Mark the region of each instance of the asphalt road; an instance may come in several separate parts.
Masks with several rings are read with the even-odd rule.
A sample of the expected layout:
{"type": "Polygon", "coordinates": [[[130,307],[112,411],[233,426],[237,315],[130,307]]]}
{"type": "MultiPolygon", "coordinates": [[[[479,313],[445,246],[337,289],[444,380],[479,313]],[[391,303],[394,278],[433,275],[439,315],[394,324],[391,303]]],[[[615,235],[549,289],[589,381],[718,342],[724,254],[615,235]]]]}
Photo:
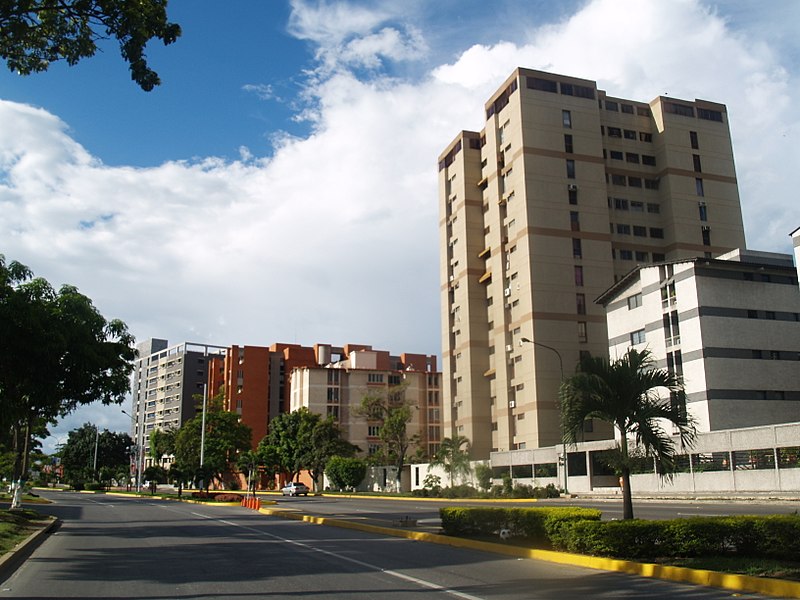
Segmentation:
{"type": "MultiPolygon", "coordinates": [[[[421,529],[434,530],[439,526],[439,507],[449,505],[465,505],[488,506],[484,503],[464,501],[428,500],[408,499],[404,500],[331,496],[286,498],[276,496],[280,507],[292,508],[313,514],[351,520],[364,520],[376,525],[391,526],[400,518],[407,517],[418,520],[421,529]]],[[[634,510],[636,518],[649,519],[669,519],[682,517],[750,514],[787,514],[800,510],[800,502],[786,501],[694,501],[672,500],[663,501],[643,500],[634,500],[634,510]]],[[[622,499],[601,500],[572,498],[574,499],[549,499],[536,502],[525,502],[511,503],[493,502],[491,506],[581,506],[595,508],[603,512],[603,520],[622,519],[622,499]]]]}
{"type": "MultiPolygon", "coordinates": [[[[46,540],[17,572],[0,585],[0,598],[113,598],[210,600],[217,599],[289,599],[308,598],[401,600],[419,596],[430,600],[461,599],[619,598],[632,599],[723,599],[735,595],[730,592],[536,561],[510,558],[498,555],[268,517],[246,509],[61,492],[44,494],[57,501],[41,509],[62,518],[62,526],[46,540]]],[[[314,500],[291,498],[280,504],[289,508],[314,500]]],[[[755,595],[736,595],[741,598],[759,598],[755,595]]]]}

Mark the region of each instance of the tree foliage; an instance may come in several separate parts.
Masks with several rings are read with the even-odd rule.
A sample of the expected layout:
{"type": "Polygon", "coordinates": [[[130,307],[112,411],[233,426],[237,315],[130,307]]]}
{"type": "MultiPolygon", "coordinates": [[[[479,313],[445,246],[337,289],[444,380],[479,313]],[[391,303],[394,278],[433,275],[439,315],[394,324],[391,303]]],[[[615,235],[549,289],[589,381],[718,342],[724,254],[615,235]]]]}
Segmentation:
{"type": "Polygon", "coordinates": [[[258,451],[271,454],[277,460],[280,471],[288,475],[289,480],[293,480],[303,470],[309,467],[309,456],[312,446],[312,434],[315,426],[320,420],[320,415],[310,412],[307,408],[303,407],[295,411],[280,414],[270,421],[268,434],[261,440],[258,451]]]}
{"type": "Polygon", "coordinates": [[[466,476],[471,473],[470,460],[469,454],[470,450],[470,440],[464,436],[458,435],[451,437],[446,437],[442,439],[438,450],[429,464],[443,467],[448,475],[449,480],[449,484],[452,488],[454,476],[462,474],[466,476]]]}
{"type": "Polygon", "coordinates": [[[183,424],[176,436],[174,453],[177,467],[184,473],[194,473],[196,477],[204,480],[207,486],[211,479],[222,482],[224,474],[233,473],[238,453],[251,449],[252,429],[240,422],[237,414],[223,410],[216,402],[209,402],[206,412],[205,425],[205,442],[203,455],[204,459],[201,473],[200,457],[201,449],[202,415],[198,415],[183,424]]]}
{"type": "Polygon", "coordinates": [[[72,65],[97,53],[99,41],[113,38],[117,40],[122,58],[129,64],[132,79],[145,91],[150,91],[161,83],[158,74],[148,66],[144,48],[150,40],[157,39],[168,45],[176,41],[181,34],[180,26],[169,22],[166,11],[168,0],[23,0],[0,1],[0,58],[5,60],[9,69],[24,75],[47,70],[51,63],[63,60],[72,65]]]}
{"type": "Polygon", "coordinates": [[[61,450],[61,463],[64,469],[64,476],[67,482],[74,484],[89,481],[101,481],[100,471],[104,471],[106,475],[105,479],[109,480],[121,471],[128,471],[130,467],[130,451],[133,443],[128,433],[118,433],[105,430],[98,432],[95,425],[87,423],[69,432],[67,440],[61,450]],[[97,451],[97,471],[94,468],[95,447],[97,451]]]}
{"type": "Polygon", "coordinates": [[[163,430],[157,428],[150,433],[149,442],[150,448],[149,452],[151,457],[157,461],[161,461],[162,457],[174,454],[177,435],[179,430],[173,427],[169,427],[163,430]]]}
{"type": "Polygon", "coordinates": [[[46,432],[45,427],[82,405],[99,400],[105,404],[121,403],[129,389],[129,378],[135,353],[133,338],[122,321],[116,320],[107,321],[86,297],[73,286],[65,285],[56,291],[44,278],[34,278],[30,269],[15,261],[7,264],[0,254],[0,431],[9,435],[11,446],[16,455],[14,479],[19,479],[27,473],[32,437],[46,432]]]}
{"type": "Polygon", "coordinates": [[[671,422],[678,430],[681,447],[691,447],[696,437],[694,424],[680,402],[672,402],[671,397],[679,400],[685,395],[681,378],[668,370],[655,368],[650,352],[630,348],[622,357],[612,362],[603,358],[589,356],[581,361],[578,372],[564,381],[560,388],[561,416],[564,441],[572,444],[581,439],[585,420],[594,418],[613,424],[619,434],[619,468],[623,479],[624,519],[634,518],[630,483],[631,465],[628,443],[629,437],[649,456],[655,459],[660,474],[667,475],[675,471],[676,444],[663,428],[663,422],[671,422]],[[666,390],[669,396],[662,399],[658,390],[666,390]]]}
{"type": "Polygon", "coordinates": [[[372,392],[364,397],[358,412],[370,422],[379,426],[378,436],[382,443],[381,449],[370,458],[374,461],[379,461],[396,467],[396,488],[400,489],[400,480],[409,449],[419,442],[419,434],[408,435],[408,425],[413,417],[413,412],[417,407],[404,398],[407,385],[402,384],[397,386],[391,386],[384,392],[372,392]]]}
{"type": "Polygon", "coordinates": [[[328,461],[326,473],[333,486],[340,490],[354,489],[358,487],[364,479],[366,475],[366,465],[363,460],[353,457],[333,456],[328,461]]]}

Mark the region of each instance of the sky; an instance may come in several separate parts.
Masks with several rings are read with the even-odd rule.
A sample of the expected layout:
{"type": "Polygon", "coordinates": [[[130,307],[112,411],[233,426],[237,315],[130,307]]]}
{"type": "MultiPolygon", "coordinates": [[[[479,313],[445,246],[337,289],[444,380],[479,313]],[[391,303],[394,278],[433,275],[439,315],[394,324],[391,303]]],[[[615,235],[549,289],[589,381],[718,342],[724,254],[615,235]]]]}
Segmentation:
{"type": "MultiPolygon", "coordinates": [[[[0,254],[23,263],[56,286],[69,282],[90,297],[106,318],[121,318],[140,342],[152,337],[229,346],[292,343],[366,344],[394,352],[440,354],[437,157],[460,131],[484,128],[483,103],[518,66],[595,80],[609,95],[647,102],[660,95],[722,102],[728,107],[748,248],[790,254],[790,232],[800,225],[797,193],[790,174],[800,167],[800,115],[791,100],[800,97],[800,1],[674,0],[438,0],[371,1],[299,0],[170,0],[168,15],[184,29],[180,40],[167,47],[152,41],[146,55],[163,84],[148,94],[134,85],[114,43],[104,44],[96,56],[71,67],[56,62],[48,72],[24,77],[0,69],[0,254]]],[[[44,446],[49,451],[84,421],[122,432],[131,426],[119,408],[91,405],[62,420],[44,446]]]]}

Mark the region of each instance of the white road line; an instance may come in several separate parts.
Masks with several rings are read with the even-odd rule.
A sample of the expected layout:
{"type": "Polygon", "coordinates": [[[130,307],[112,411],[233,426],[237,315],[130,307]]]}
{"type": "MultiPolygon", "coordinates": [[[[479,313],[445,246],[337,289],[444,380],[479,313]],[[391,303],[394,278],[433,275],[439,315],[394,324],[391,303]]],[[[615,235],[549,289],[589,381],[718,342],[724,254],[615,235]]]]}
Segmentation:
{"type": "Polygon", "coordinates": [[[195,512],[190,513],[203,519],[216,520],[221,523],[256,533],[262,536],[280,541],[322,554],[388,575],[420,586],[447,594],[465,600],[484,600],[483,598],[454,590],[429,581],[408,575],[397,571],[384,569],[378,566],[300,542],[296,540],[286,538],[251,527],[242,525],[226,520],[195,512]]]}

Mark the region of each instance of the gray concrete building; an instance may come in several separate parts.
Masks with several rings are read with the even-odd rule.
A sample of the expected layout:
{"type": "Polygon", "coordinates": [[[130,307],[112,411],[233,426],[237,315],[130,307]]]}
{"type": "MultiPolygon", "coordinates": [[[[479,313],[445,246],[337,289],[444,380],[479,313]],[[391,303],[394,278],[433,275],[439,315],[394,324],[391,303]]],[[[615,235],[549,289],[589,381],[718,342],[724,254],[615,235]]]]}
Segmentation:
{"type": "Polygon", "coordinates": [[[598,298],[597,302],[607,309],[610,359],[620,356],[631,347],[649,350],[662,368],[666,368],[684,377],[686,392],[686,410],[696,419],[699,431],[711,431],[800,421],[800,291],[797,274],[790,255],[736,249],[715,259],[695,258],[638,266],[598,298]]]}

